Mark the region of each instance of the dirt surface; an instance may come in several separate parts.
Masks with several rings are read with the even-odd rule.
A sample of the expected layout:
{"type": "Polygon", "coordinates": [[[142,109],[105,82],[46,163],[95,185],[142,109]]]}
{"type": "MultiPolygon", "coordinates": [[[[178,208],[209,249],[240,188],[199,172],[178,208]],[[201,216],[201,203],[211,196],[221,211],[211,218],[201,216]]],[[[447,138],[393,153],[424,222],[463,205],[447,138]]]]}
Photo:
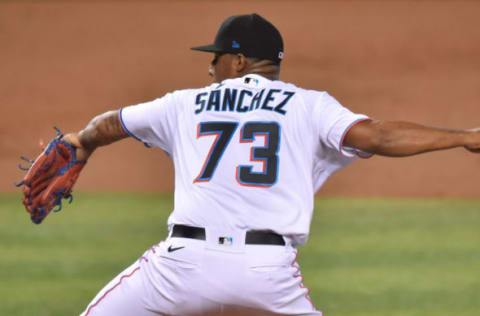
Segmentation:
{"type": "MultiPolygon", "coordinates": [[[[20,155],[35,157],[38,153],[38,139],[47,140],[54,136],[53,124],[66,132],[79,130],[95,115],[107,110],[156,98],[171,90],[204,86],[211,83],[206,70],[212,56],[188,50],[191,46],[211,43],[222,19],[233,14],[257,12],[272,21],[282,31],[286,48],[281,78],[307,88],[328,91],[342,103],[353,110],[380,119],[415,121],[429,125],[457,128],[480,126],[480,1],[373,1],[178,1],[34,1],[1,1],[0,6],[0,114],[2,121],[0,128],[0,191],[14,191],[13,182],[24,174],[16,168],[20,155]]],[[[375,158],[358,162],[335,175],[321,191],[321,195],[415,197],[480,197],[480,190],[476,180],[480,172],[480,155],[475,156],[460,149],[404,159],[375,158]]],[[[173,186],[173,166],[161,150],[147,149],[134,140],[128,140],[98,151],[81,176],[76,189],[93,191],[100,190],[171,191],[173,186]]]]}

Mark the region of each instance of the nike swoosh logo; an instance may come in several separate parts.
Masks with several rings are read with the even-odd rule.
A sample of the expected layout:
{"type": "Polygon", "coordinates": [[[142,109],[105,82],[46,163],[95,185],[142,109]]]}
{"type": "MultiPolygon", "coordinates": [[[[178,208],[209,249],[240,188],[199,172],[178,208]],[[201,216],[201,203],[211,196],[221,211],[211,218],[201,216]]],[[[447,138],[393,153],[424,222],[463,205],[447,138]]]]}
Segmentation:
{"type": "Polygon", "coordinates": [[[167,252],[171,252],[179,250],[186,247],[183,246],[179,247],[173,247],[170,245],[167,250],[169,251],[167,252]]]}

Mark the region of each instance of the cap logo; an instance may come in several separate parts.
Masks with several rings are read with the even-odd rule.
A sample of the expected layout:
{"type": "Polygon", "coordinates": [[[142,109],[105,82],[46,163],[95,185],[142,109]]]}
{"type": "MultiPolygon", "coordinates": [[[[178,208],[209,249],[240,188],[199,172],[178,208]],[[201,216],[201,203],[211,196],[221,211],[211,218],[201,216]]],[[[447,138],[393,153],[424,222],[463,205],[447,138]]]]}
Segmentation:
{"type": "Polygon", "coordinates": [[[284,55],[284,53],[283,52],[279,52],[278,57],[279,59],[283,59],[284,55]]]}
{"type": "Polygon", "coordinates": [[[232,40],[232,48],[240,48],[240,44],[234,40],[233,42],[232,40]]]}

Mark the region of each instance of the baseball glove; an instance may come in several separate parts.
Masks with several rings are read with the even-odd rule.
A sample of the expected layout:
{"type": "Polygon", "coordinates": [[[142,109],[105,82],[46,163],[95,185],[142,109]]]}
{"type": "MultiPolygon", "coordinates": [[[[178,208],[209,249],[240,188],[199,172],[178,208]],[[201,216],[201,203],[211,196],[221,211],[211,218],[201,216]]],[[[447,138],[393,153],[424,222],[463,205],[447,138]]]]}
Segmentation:
{"type": "Polygon", "coordinates": [[[33,161],[23,157],[21,158],[33,164],[28,168],[19,165],[19,168],[27,171],[23,181],[16,185],[17,187],[24,185],[23,190],[24,197],[23,202],[27,211],[29,212],[33,223],[38,224],[52,211],[57,212],[61,210],[62,206],[62,199],[69,199],[70,204],[72,201],[72,188],[87,161],[80,161],[76,159],[76,148],[62,139],[63,135],[56,127],[57,133],[57,137],[50,141],[43,152],[33,161]]]}

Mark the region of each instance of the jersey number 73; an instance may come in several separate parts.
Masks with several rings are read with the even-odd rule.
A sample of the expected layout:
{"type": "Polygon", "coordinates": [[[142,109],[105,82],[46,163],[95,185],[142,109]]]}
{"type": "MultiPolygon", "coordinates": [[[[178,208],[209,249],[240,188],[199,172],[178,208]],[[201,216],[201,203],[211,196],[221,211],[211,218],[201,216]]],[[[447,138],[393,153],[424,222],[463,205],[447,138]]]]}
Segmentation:
{"type": "MultiPolygon", "coordinates": [[[[240,143],[252,143],[256,137],[263,136],[265,139],[265,146],[252,146],[250,153],[250,161],[263,162],[263,171],[259,172],[252,171],[253,166],[249,165],[240,165],[236,167],[236,180],[240,185],[262,187],[269,187],[276,183],[278,175],[278,168],[279,160],[278,153],[280,142],[280,125],[275,122],[259,122],[254,121],[244,123],[240,131],[240,143]]],[[[200,122],[197,127],[197,137],[212,135],[216,136],[204,163],[200,174],[195,178],[194,182],[204,182],[209,181],[213,178],[216,169],[238,126],[238,122],[200,122]]]]}

